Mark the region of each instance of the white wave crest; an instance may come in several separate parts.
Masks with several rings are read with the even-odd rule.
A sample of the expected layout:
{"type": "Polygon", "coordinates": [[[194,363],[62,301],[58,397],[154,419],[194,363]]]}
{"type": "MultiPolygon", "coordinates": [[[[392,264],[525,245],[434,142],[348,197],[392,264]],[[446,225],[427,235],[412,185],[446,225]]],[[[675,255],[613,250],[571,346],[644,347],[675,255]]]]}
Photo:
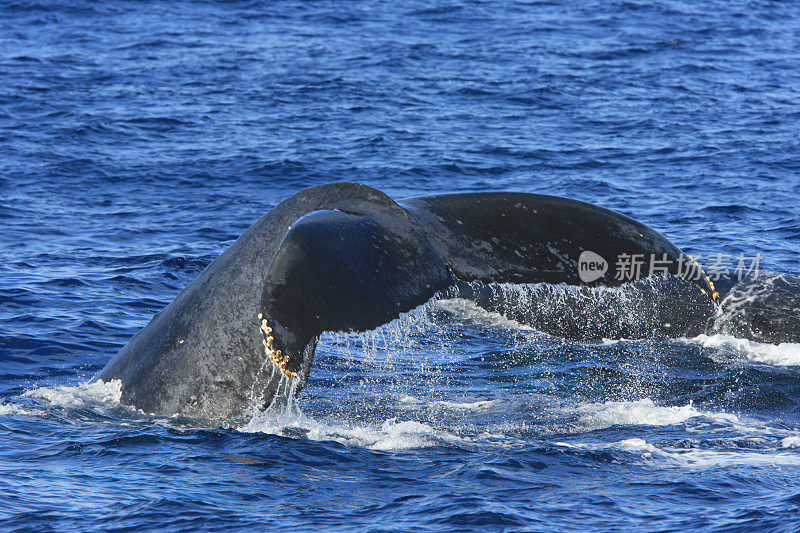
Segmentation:
{"type": "Polygon", "coordinates": [[[29,417],[38,415],[39,413],[35,411],[29,409],[21,405],[13,403],[0,403],[0,416],[6,416],[10,417],[17,416],[29,417]]]}
{"type": "Polygon", "coordinates": [[[45,387],[33,389],[24,393],[26,397],[44,400],[55,406],[69,408],[79,407],[90,404],[120,405],[122,390],[122,382],[116,379],[108,382],[100,380],[75,386],[45,387]]]}
{"type": "MultiPolygon", "coordinates": [[[[772,450],[754,451],[702,450],[689,448],[659,447],[640,438],[631,438],[619,441],[607,443],[573,443],[559,442],[555,445],[574,450],[601,451],[614,451],[628,453],[639,456],[646,461],[662,466],[696,469],[700,470],[741,466],[770,467],[793,466],[800,466],[800,454],[772,450]]],[[[782,448],[790,447],[782,444],[782,448]]]]}
{"type": "Polygon", "coordinates": [[[680,424],[696,417],[704,417],[716,422],[738,423],[738,416],[725,413],[714,413],[698,411],[691,403],[684,406],[658,406],[649,397],[636,401],[612,401],[595,404],[585,404],[577,407],[576,411],[579,415],[577,423],[582,430],[596,430],[621,425],[663,426],[680,424]]]}
{"type": "Polygon", "coordinates": [[[779,366],[795,366],[800,365],[800,343],[765,344],[724,334],[706,335],[702,334],[690,340],[698,343],[704,347],[730,351],[749,360],[779,366]]]}
{"type": "Polygon", "coordinates": [[[436,429],[426,424],[414,421],[398,421],[395,417],[384,421],[379,426],[361,425],[340,421],[321,422],[307,416],[298,410],[292,412],[266,412],[257,414],[247,423],[238,430],[247,433],[261,433],[288,436],[302,436],[310,440],[319,441],[334,441],[345,445],[387,451],[422,448],[446,444],[456,444],[462,441],[459,437],[436,429]]]}
{"type": "Polygon", "coordinates": [[[488,409],[497,403],[495,400],[482,400],[484,401],[468,402],[433,401],[431,405],[450,410],[463,411],[483,411],[488,409]]]}

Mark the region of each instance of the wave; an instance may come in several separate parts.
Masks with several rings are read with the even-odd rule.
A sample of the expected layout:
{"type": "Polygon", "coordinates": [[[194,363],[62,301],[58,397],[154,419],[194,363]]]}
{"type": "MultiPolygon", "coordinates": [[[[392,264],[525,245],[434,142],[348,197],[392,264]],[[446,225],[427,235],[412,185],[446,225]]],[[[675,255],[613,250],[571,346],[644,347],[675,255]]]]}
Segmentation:
{"type": "Polygon", "coordinates": [[[121,380],[113,380],[109,382],[97,381],[74,386],[42,387],[25,392],[22,396],[44,400],[55,407],[69,408],[104,405],[109,406],[121,406],[122,384],[121,380]]]}
{"type": "Polygon", "coordinates": [[[427,424],[415,421],[399,421],[395,418],[386,419],[378,426],[362,425],[343,421],[331,422],[318,421],[305,415],[300,411],[277,413],[271,412],[258,413],[247,423],[237,429],[245,433],[260,433],[278,435],[288,437],[301,437],[315,441],[333,441],[345,445],[384,451],[392,451],[424,448],[434,446],[463,444],[463,439],[446,431],[439,430],[427,424]]]}
{"type": "Polygon", "coordinates": [[[660,426],[677,425],[694,418],[701,417],[715,422],[728,423],[738,422],[738,417],[732,414],[707,412],[699,411],[690,403],[684,406],[658,406],[650,397],[641,400],[631,401],[611,401],[603,403],[587,404],[578,406],[574,411],[578,416],[576,424],[581,431],[589,431],[608,428],[614,426],[660,426]]]}
{"type": "MultiPolygon", "coordinates": [[[[441,401],[412,396],[394,396],[394,409],[383,419],[365,419],[357,414],[340,418],[306,414],[294,400],[263,411],[254,411],[247,422],[228,430],[248,434],[259,434],[319,442],[333,442],[349,447],[388,452],[440,447],[466,449],[512,449],[529,446],[534,437],[536,453],[568,452],[602,462],[641,463],[660,468],[710,469],[736,467],[800,467],[800,429],[779,424],[777,428],[766,422],[736,414],[703,409],[691,403],[683,405],[661,405],[649,398],[627,401],[611,401],[573,405],[548,403],[532,405],[528,397],[509,403],[498,399],[471,401],[441,401]],[[630,433],[627,438],[603,442],[603,435],[616,436],[622,432],[630,433]],[[535,415],[519,417],[523,404],[535,415]],[[412,420],[419,413],[434,415],[428,420],[412,420]]],[[[66,409],[68,418],[86,419],[86,412],[99,414],[106,423],[141,421],[189,430],[182,420],[154,418],[128,408],[120,412],[121,385],[119,381],[105,382],[100,381],[75,386],[43,387],[26,392],[18,402],[0,403],[0,417],[42,417],[66,409]]]]}
{"type": "Polygon", "coordinates": [[[643,460],[655,466],[668,467],[679,467],[700,470],[743,466],[754,467],[800,466],[800,454],[779,450],[788,447],[781,444],[779,448],[754,451],[701,449],[658,446],[640,438],[636,437],[613,442],[604,443],[600,442],[578,443],[559,442],[555,444],[563,449],[581,452],[610,452],[620,462],[630,458],[643,460]]]}
{"type": "Polygon", "coordinates": [[[726,352],[750,361],[779,366],[800,366],[800,343],[790,343],[768,344],[735,337],[727,334],[716,334],[710,335],[702,334],[689,340],[700,345],[705,348],[710,348],[714,350],[711,354],[712,358],[719,360],[723,359],[722,355],[726,352]]]}
{"type": "Polygon", "coordinates": [[[14,403],[0,403],[0,416],[11,417],[19,416],[28,417],[36,416],[41,413],[34,410],[27,408],[22,405],[14,403]]]}

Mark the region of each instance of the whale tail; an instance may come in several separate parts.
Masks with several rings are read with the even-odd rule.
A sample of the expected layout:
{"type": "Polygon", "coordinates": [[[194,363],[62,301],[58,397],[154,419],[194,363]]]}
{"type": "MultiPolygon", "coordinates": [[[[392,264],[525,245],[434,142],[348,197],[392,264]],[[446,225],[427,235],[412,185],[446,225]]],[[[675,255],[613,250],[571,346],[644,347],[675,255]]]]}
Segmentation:
{"type": "MultiPolygon", "coordinates": [[[[432,298],[437,292],[460,282],[506,283],[563,283],[572,285],[617,286],[659,273],[691,279],[701,290],[695,292],[706,315],[714,305],[700,294],[714,295],[714,289],[697,264],[689,260],[661,234],[635,220],[615,212],[578,201],[542,195],[515,193],[473,193],[416,198],[404,201],[401,205],[378,202],[364,206],[311,212],[293,223],[281,242],[270,265],[261,302],[263,344],[267,354],[285,375],[293,378],[311,363],[303,359],[306,345],[325,331],[364,331],[380,326],[432,298]],[[581,264],[588,255],[592,265],[581,264]]],[[[474,289],[462,290],[464,294],[474,294],[474,289]]],[[[675,318],[668,323],[680,324],[675,318]]]]}
{"type": "Polygon", "coordinates": [[[420,221],[420,226],[450,270],[461,280],[503,283],[565,283],[571,285],[616,286],[648,277],[653,274],[671,274],[691,281],[714,299],[714,288],[698,264],[683,253],[661,234],[641,223],[617,212],[576,200],[544,195],[521,193],[466,193],[416,198],[403,202],[411,215],[420,221]]]}
{"type": "Polygon", "coordinates": [[[694,263],[686,262],[678,249],[659,233],[623,215],[582,202],[534,194],[482,193],[449,195],[410,199],[399,204],[377,189],[354,183],[334,183],[301,190],[263,216],[127,343],[94,379],[122,380],[122,402],[150,412],[230,419],[243,415],[256,397],[268,403],[284,389],[286,377],[294,379],[292,390],[299,391],[308,377],[317,337],[325,331],[363,331],[380,326],[432,298],[439,291],[465,282],[530,283],[546,282],[594,286],[614,286],[644,278],[658,271],[689,279],[703,292],[713,296],[714,289],[694,263]]]}

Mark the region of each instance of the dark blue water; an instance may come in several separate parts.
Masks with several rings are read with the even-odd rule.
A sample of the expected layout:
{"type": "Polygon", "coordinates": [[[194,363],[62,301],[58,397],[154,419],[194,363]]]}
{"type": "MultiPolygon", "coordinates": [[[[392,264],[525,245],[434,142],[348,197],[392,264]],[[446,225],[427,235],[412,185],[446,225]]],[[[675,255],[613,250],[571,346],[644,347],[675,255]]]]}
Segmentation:
{"type": "Polygon", "coordinates": [[[544,335],[457,301],[434,302],[371,334],[323,338],[309,383],[293,412],[259,414],[244,427],[198,427],[138,413],[116,403],[114,386],[82,386],[157,312],[263,213],[302,187],[339,180],[363,181],[397,198],[450,191],[514,190],[564,195],[618,210],[651,225],[691,254],[762,254],[761,267],[784,272],[800,272],[800,5],[792,2],[395,2],[59,2],[3,2],[0,14],[0,528],[10,530],[52,530],[201,529],[464,530],[789,531],[800,527],[800,344],[763,345],[721,336],[663,341],[571,342],[544,335]]]}

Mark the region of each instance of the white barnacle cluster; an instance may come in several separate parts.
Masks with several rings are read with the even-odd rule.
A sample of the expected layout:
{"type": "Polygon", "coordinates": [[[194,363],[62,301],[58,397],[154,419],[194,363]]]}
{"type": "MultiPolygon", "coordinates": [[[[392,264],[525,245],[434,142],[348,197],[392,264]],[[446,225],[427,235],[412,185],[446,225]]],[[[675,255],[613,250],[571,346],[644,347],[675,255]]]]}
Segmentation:
{"type": "Polygon", "coordinates": [[[292,379],[297,377],[297,373],[290,370],[286,367],[289,361],[289,356],[283,354],[280,349],[275,349],[273,345],[274,341],[274,337],[272,336],[273,330],[269,325],[267,320],[263,317],[263,313],[257,316],[261,320],[260,331],[263,337],[262,342],[266,354],[281,372],[287,377],[292,379]]]}

